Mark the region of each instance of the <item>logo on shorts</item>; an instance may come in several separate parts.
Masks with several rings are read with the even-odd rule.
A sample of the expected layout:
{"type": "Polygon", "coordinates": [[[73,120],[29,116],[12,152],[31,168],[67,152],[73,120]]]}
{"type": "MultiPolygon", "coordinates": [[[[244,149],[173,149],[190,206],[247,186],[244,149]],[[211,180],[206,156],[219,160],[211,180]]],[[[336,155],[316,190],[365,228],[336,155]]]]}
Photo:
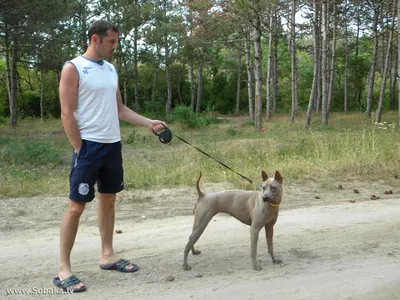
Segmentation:
{"type": "Polygon", "coordinates": [[[79,185],[78,192],[79,190],[79,194],[84,195],[84,196],[88,194],[89,192],[89,185],[86,183],[80,183],[79,185]]]}

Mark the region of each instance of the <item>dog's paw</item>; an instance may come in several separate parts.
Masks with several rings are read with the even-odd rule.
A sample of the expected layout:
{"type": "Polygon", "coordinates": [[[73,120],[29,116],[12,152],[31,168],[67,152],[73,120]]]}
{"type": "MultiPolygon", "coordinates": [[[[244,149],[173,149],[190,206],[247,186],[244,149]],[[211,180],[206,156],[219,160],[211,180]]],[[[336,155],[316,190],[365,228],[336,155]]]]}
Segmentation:
{"type": "Polygon", "coordinates": [[[273,262],[275,264],[281,264],[282,262],[282,260],[278,259],[274,259],[273,262]]]}
{"type": "Polygon", "coordinates": [[[253,270],[255,270],[259,271],[263,268],[258,264],[254,264],[256,265],[253,265],[253,270]]]}
{"type": "Polygon", "coordinates": [[[191,268],[188,264],[184,264],[183,267],[184,270],[191,270],[191,268]]]}
{"type": "Polygon", "coordinates": [[[196,250],[192,251],[193,256],[194,255],[198,255],[201,254],[201,251],[199,250],[196,250]]]}

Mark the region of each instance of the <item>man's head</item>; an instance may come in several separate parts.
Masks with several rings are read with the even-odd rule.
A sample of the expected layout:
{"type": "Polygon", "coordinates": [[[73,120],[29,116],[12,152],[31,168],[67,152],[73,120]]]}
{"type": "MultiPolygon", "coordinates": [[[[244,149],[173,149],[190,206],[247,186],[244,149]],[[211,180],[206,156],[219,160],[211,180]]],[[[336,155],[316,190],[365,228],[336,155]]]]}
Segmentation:
{"type": "Polygon", "coordinates": [[[115,50],[117,46],[118,36],[118,28],[110,22],[103,20],[98,20],[93,23],[88,31],[89,44],[91,48],[92,46],[96,52],[96,54],[102,58],[107,58],[111,57],[115,50]]]}

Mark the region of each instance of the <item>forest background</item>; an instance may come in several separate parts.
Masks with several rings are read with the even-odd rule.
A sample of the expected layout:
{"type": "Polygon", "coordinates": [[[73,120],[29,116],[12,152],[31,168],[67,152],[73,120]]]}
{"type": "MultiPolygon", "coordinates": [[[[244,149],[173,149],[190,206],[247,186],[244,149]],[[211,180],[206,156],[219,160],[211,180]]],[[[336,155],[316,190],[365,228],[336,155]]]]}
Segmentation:
{"type": "Polygon", "coordinates": [[[18,0],[12,1],[0,0],[0,71],[0,122],[16,126],[18,118],[60,118],[58,87],[61,70],[64,62],[84,52],[87,47],[87,30],[93,20],[102,18],[111,21],[120,28],[120,38],[117,51],[112,61],[119,72],[121,91],[125,104],[139,112],[160,118],[170,114],[174,108],[186,107],[197,113],[214,112],[221,114],[248,115],[259,132],[262,127],[262,120],[270,121],[274,114],[287,114],[292,124],[301,111],[306,113],[305,126],[310,126],[313,111],[325,126],[329,121],[329,111],[361,112],[381,123],[382,110],[398,110],[398,49],[398,17],[400,1],[388,0],[335,1],[331,0],[315,1],[268,1],[264,0],[254,1],[241,0],[233,1],[195,0],[185,1],[117,0],[75,1],[53,0],[18,0]]]}

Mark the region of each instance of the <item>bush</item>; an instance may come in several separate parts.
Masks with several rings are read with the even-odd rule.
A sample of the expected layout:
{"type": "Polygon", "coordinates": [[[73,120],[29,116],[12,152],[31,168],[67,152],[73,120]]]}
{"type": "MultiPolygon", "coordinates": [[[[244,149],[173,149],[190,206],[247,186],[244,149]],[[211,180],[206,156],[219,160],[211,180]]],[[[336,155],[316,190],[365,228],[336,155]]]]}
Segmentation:
{"type": "Polygon", "coordinates": [[[4,125],[8,123],[8,119],[0,115],[0,125],[4,125]]]}
{"type": "Polygon", "coordinates": [[[191,107],[181,106],[177,106],[173,111],[170,117],[172,122],[179,122],[183,124],[185,126],[189,128],[194,128],[198,127],[198,123],[196,114],[193,112],[191,107]]]}
{"type": "Polygon", "coordinates": [[[218,118],[212,115],[202,114],[197,114],[193,112],[191,107],[183,106],[177,106],[173,111],[170,116],[168,122],[180,122],[184,127],[193,128],[199,128],[207,126],[211,124],[215,124],[219,122],[218,118]]]}

